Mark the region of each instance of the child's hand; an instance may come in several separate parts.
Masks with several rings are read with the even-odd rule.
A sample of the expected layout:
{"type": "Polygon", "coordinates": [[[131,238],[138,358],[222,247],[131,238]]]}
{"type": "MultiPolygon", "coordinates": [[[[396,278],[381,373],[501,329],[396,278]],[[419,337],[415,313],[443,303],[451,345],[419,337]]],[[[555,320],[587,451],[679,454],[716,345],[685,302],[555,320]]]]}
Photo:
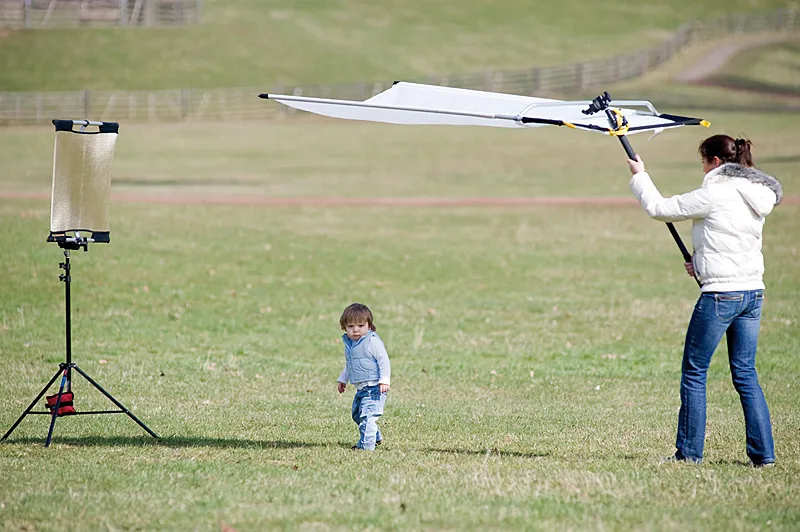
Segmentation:
{"type": "Polygon", "coordinates": [[[344,392],[346,388],[346,383],[341,382],[337,382],[338,386],[338,391],[340,394],[344,392]]]}
{"type": "Polygon", "coordinates": [[[389,391],[390,389],[390,385],[388,384],[379,384],[379,389],[380,393],[385,393],[389,391]]]}

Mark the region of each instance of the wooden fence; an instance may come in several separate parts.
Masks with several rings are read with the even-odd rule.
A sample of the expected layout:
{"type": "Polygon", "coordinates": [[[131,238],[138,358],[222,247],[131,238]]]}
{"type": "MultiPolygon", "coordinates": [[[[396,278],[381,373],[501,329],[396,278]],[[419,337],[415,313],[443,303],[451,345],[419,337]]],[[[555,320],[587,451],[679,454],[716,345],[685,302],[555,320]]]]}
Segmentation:
{"type": "Polygon", "coordinates": [[[0,28],[17,29],[39,29],[81,27],[136,26],[169,26],[195,24],[200,22],[202,7],[201,0],[0,0],[0,28]]]}

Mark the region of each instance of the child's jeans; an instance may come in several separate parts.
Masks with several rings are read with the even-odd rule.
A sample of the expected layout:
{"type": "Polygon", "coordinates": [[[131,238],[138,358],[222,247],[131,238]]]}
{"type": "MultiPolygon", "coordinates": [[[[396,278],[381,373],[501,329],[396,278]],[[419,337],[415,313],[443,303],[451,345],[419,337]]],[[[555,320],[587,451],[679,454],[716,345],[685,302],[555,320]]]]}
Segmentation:
{"type": "Polygon", "coordinates": [[[377,442],[381,441],[382,437],[377,425],[377,420],[383,413],[387,393],[381,393],[378,385],[364,388],[356,392],[352,406],[352,418],[359,428],[360,437],[357,446],[359,449],[370,450],[374,450],[377,442]]]}

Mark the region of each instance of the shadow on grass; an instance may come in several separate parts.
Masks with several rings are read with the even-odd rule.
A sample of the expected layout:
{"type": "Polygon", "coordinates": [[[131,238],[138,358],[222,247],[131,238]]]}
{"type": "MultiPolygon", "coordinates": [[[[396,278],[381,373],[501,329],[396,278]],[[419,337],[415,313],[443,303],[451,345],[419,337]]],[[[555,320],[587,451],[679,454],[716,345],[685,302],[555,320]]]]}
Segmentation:
{"type": "MultiPolygon", "coordinates": [[[[119,436],[109,437],[71,437],[61,438],[54,436],[51,444],[85,447],[99,446],[120,447],[130,446],[183,448],[198,447],[223,448],[272,449],[282,449],[319,447],[328,446],[327,444],[284,440],[277,440],[273,441],[223,438],[189,437],[163,437],[156,439],[148,436],[130,437],[119,436]]],[[[0,444],[4,443],[15,444],[44,444],[46,438],[23,437],[25,438],[3,440],[0,444]]]]}
{"type": "Polygon", "coordinates": [[[218,186],[222,185],[239,186],[257,186],[262,184],[260,182],[251,180],[210,178],[208,179],[194,179],[190,178],[182,179],[141,179],[121,178],[115,180],[115,185],[142,186],[147,186],[156,187],[163,186],[167,187],[178,186],[218,186]]]}
{"type": "Polygon", "coordinates": [[[752,463],[748,461],[742,460],[721,460],[703,460],[702,464],[714,466],[733,466],[751,468],[753,467],[752,463]]]}
{"type": "Polygon", "coordinates": [[[497,449],[483,449],[479,450],[467,449],[454,449],[432,448],[425,448],[425,452],[449,454],[462,455],[493,456],[503,457],[504,456],[508,457],[533,458],[542,458],[550,456],[550,453],[544,452],[530,452],[504,451],[497,449]]]}
{"type": "Polygon", "coordinates": [[[791,163],[800,162],[800,155],[794,155],[790,156],[775,156],[759,157],[758,160],[759,163],[791,163]]]}

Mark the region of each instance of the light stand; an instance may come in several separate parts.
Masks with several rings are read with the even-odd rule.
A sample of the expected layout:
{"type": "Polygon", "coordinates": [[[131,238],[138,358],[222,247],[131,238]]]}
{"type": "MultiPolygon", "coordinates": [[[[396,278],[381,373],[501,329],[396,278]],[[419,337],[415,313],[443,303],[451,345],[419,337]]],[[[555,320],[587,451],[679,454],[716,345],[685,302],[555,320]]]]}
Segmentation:
{"type": "Polygon", "coordinates": [[[154,438],[158,438],[157,434],[152,431],[129,410],[72,361],[71,338],[71,306],[70,289],[71,277],[70,250],[78,250],[82,247],[87,252],[89,243],[94,240],[78,236],[74,238],[66,238],[58,241],[59,247],[63,249],[65,260],[58,265],[65,272],[58,277],[65,285],[66,331],[66,356],[65,361],[59,364],[59,368],[53,376],[13,425],[4,435],[1,439],[6,440],[23,419],[29,414],[38,414],[51,415],[50,423],[45,447],[50,445],[57,417],[64,415],[79,415],[124,413],[139,425],[154,438]],[[64,393],[72,393],[72,372],[73,368],[77,372],[119,408],[120,410],[78,411],[67,414],[60,414],[64,393]],[[53,384],[60,374],[62,378],[57,397],[52,411],[33,411],[34,406],[53,384]]]}
{"type": "MultiPolygon", "coordinates": [[[[54,171],[53,197],[51,231],[46,241],[56,242],[63,251],[65,260],[58,265],[65,272],[58,277],[65,285],[66,331],[66,355],[58,370],[7,432],[2,436],[5,441],[28,414],[42,414],[51,416],[45,447],[50,445],[57,417],[69,415],[109,414],[124,413],[154,438],[158,438],[157,434],[150,429],[122,404],[72,361],[71,336],[71,301],[70,292],[71,276],[70,251],[82,249],[88,253],[88,243],[110,243],[107,222],[107,191],[110,180],[109,166],[103,164],[102,158],[110,159],[113,155],[113,139],[110,144],[112,150],[108,151],[108,142],[95,154],[90,154],[91,143],[82,139],[79,147],[64,164],[70,170],[67,177],[59,177],[65,172],[54,171]],[[76,371],[115,405],[120,410],[76,411],[72,405],[72,370],[76,371]],[[60,375],[62,376],[57,396],[47,396],[47,411],[33,411],[34,407],[60,375]],[[90,225],[99,229],[64,229],[72,224],[85,224],[87,219],[91,221],[90,225]],[[96,190],[84,193],[85,188],[103,188],[104,184],[106,191],[101,190],[98,197],[96,190]],[[81,236],[80,231],[91,231],[91,237],[81,236]],[[55,205],[63,195],[65,205],[55,205]],[[76,166],[86,171],[75,172],[76,166]],[[74,190],[80,190],[80,196],[75,195],[74,190]]],[[[55,120],[56,131],[83,134],[87,125],[99,126],[98,134],[113,134],[115,140],[118,129],[117,123],[55,120]],[[72,131],[73,125],[81,125],[81,131],[72,131]]],[[[59,165],[59,145],[57,137],[55,167],[59,165]]],[[[69,150],[69,144],[64,144],[61,151],[69,150]]]]}

